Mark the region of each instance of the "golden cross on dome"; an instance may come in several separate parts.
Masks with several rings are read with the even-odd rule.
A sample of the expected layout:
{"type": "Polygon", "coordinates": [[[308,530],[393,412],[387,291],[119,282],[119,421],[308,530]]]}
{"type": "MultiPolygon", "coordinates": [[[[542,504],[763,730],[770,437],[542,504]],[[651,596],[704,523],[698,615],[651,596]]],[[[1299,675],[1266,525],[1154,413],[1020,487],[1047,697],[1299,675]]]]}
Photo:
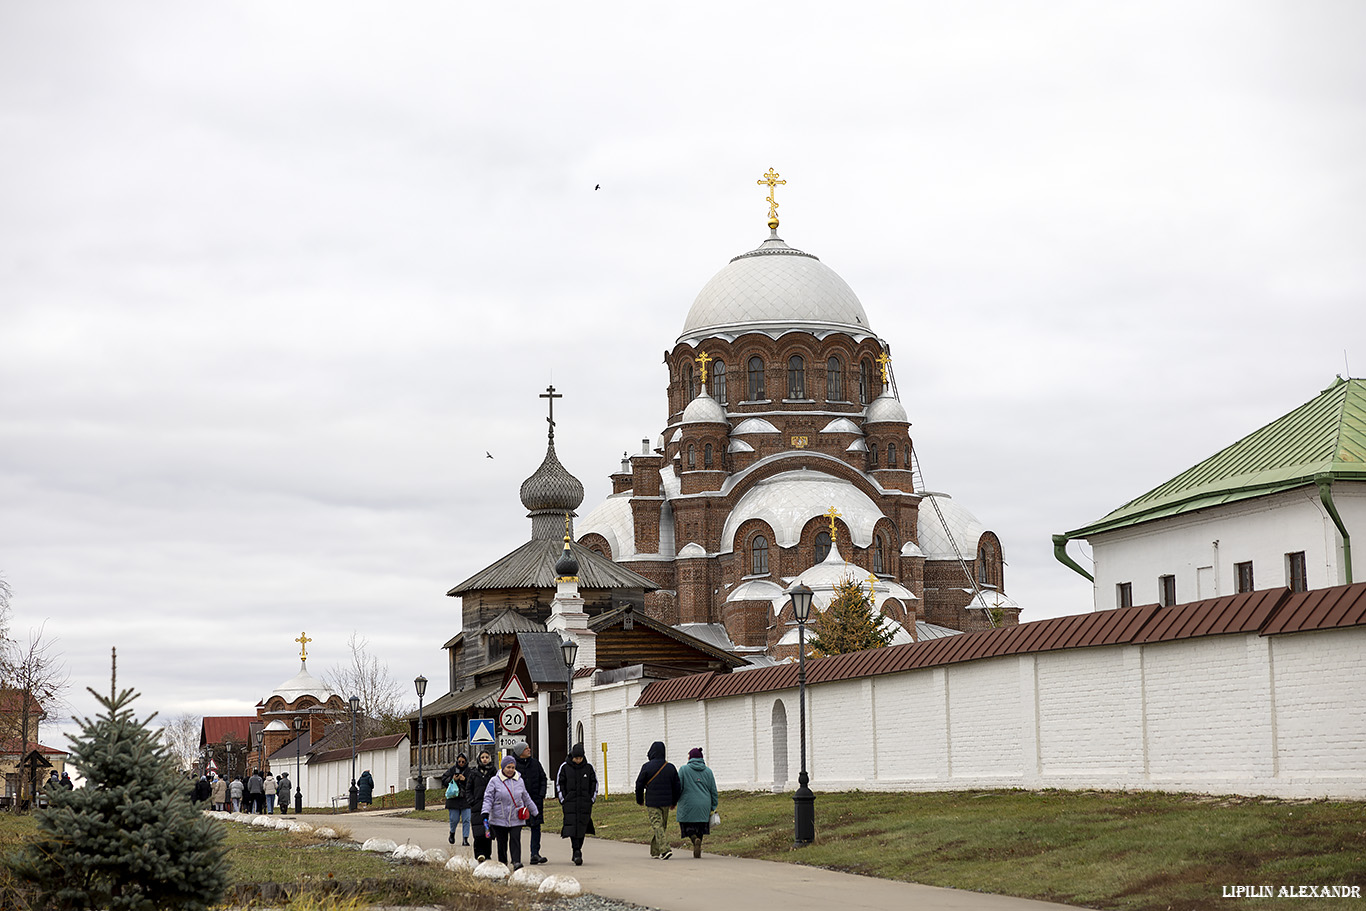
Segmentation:
{"type": "Polygon", "coordinates": [[[756,183],[760,185],[769,185],[769,194],[766,201],[770,204],[769,215],[769,227],[774,230],[778,226],[777,211],[778,204],[774,198],[776,185],[785,185],[787,180],[779,179],[779,174],[771,167],[756,183]]]}
{"type": "Polygon", "coordinates": [[[823,514],[829,519],[832,544],[836,541],[837,537],[836,519],[842,515],[832,506],[823,514]]]}
{"type": "Polygon", "coordinates": [[[694,359],[700,363],[700,372],[702,388],[705,389],[707,374],[707,364],[715,359],[703,351],[694,359]]]}
{"type": "Polygon", "coordinates": [[[301,661],[306,661],[306,644],[314,640],[306,636],[306,632],[301,632],[301,636],[293,640],[301,644],[301,661]]]}
{"type": "Polygon", "coordinates": [[[891,360],[890,356],[885,351],[875,359],[880,366],[882,379],[884,386],[889,383],[889,377],[888,366],[891,360]]]}
{"type": "Polygon", "coordinates": [[[566,510],[565,517],[565,534],[564,536],[565,548],[567,551],[571,536],[571,514],[566,510]]]}
{"type": "Polygon", "coordinates": [[[875,585],[877,581],[877,577],[874,573],[870,573],[868,577],[870,600],[875,603],[875,598],[876,594],[875,585]]]}

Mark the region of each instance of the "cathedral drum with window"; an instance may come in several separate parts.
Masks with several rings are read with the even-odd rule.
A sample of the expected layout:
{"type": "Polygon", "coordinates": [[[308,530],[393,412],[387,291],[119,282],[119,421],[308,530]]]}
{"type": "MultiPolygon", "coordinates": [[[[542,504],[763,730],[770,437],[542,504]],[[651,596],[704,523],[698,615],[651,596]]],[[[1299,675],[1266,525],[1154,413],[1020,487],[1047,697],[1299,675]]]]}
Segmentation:
{"type": "Polygon", "coordinates": [[[910,423],[890,370],[890,347],[873,331],[861,302],[841,277],[814,256],[790,246],[779,237],[771,209],[770,235],[758,248],[735,257],[701,289],[685,319],[682,332],[667,354],[669,422],[653,447],[648,441],[611,476],[613,494],[578,524],[578,543],[634,570],[659,586],[647,596],[647,612],[668,624],[709,624],[739,652],[792,654],[783,640],[793,619],[784,591],[810,571],[829,575],[835,563],[847,578],[870,581],[879,610],[900,627],[896,641],[1018,622],[1018,607],[1005,596],[1001,542],[949,496],[916,490],[910,423]]]}

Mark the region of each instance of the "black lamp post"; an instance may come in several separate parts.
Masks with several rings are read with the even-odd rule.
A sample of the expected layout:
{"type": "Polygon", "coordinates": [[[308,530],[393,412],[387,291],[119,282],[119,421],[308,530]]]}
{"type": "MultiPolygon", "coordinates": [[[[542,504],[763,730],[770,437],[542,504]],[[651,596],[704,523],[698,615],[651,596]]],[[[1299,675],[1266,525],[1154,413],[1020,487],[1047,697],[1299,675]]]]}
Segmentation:
{"type": "Polygon", "coordinates": [[[257,756],[256,771],[264,771],[263,746],[264,729],[258,729],[255,734],[257,756]]]}
{"type": "Polygon", "coordinates": [[[424,810],[426,784],[423,769],[423,752],[424,738],[422,709],[424,696],[428,681],[425,676],[419,675],[414,682],[418,700],[418,774],[417,787],[415,793],[415,810],[424,810]]]}
{"type": "Polygon", "coordinates": [[[301,814],[303,798],[301,786],[301,778],[300,765],[303,746],[300,741],[303,735],[304,721],[303,716],[296,716],[293,721],[293,725],[296,732],[296,779],[294,783],[295,791],[295,815],[301,814]]]}
{"type": "Polygon", "coordinates": [[[804,585],[798,584],[789,591],[799,629],[800,770],[798,780],[798,787],[794,795],[794,843],[799,846],[814,842],[814,794],[809,788],[809,778],[806,766],[806,714],[804,657],[805,653],[805,623],[809,617],[813,594],[812,590],[804,585]]]}
{"type": "Polygon", "coordinates": [[[572,749],[574,742],[572,708],[572,692],[575,664],[579,645],[574,638],[570,637],[562,640],[561,648],[567,671],[567,726],[566,755],[572,749]]]}
{"type": "Polygon", "coordinates": [[[234,778],[233,769],[233,762],[234,744],[232,740],[226,740],[224,747],[226,754],[226,762],[228,770],[228,779],[229,789],[234,778]]]}
{"type": "Polygon", "coordinates": [[[351,782],[348,794],[349,794],[348,809],[353,812],[359,809],[359,792],[356,784],[355,763],[356,752],[355,725],[361,699],[353,695],[348,699],[351,713],[351,782]]]}

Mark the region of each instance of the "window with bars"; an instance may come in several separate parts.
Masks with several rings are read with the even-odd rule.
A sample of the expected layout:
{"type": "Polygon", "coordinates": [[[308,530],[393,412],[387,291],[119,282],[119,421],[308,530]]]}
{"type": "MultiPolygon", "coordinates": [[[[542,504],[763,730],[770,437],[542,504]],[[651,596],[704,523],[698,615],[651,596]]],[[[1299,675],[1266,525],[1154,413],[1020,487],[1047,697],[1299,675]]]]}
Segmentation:
{"type": "Polygon", "coordinates": [[[703,466],[705,469],[709,469],[713,468],[713,445],[709,443],[704,444],[703,457],[703,466]]]}
{"type": "Polygon", "coordinates": [[[831,401],[844,401],[844,393],[842,364],[838,357],[830,357],[827,362],[827,379],[826,400],[831,401]]]}
{"type": "Polygon", "coordinates": [[[871,399],[871,384],[872,380],[871,375],[872,367],[870,359],[865,359],[860,363],[859,372],[859,400],[861,404],[867,404],[871,399]]]}
{"type": "Polygon", "coordinates": [[[757,535],[752,539],[751,548],[751,575],[763,575],[769,573],[768,544],[766,537],[762,535],[757,535]]]}
{"type": "Polygon", "coordinates": [[[1307,567],[1305,551],[1286,553],[1286,572],[1287,586],[1294,592],[1303,592],[1308,590],[1307,581],[1307,567]]]}
{"type": "Polygon", "coordinates": [[[1176,577],[1173,575],[1161,575],[1158,580],[1159,605],[1164,607],[1176,605],[1176,577]]]}
{"type": "Polygon", "coordinates": [[[688,444],[686,451],[686,469],[691,470],[695,468],[695,449],[693,444],[688,444]]]}
{"type": "Polygon", "coordinates": [[[1237,593],[1242,593],[1254,591],[1253,565],[1252,560],[1234,564],[1235,573],[1236,587],[1237,593]]]}
{"type": "Polygon", "coordinates": [[[884,572],[884,543],[881,535],[875,535],[872,558],[873,574],[880,574],[884,572]]]}
{"type": "Polygon", "coordinates": [[[719,404],[727,404],[726,371],[725,362],[718,360],[713,363],[711,377],[712,375],[713,396],[719,404]]]}
{"type": "Polygon", "coordinates": [[[788,360],[788,399],[806,399],[804,360],[801,356],[793,355],[788,360]]]}
{"type": "Polygon", "coordinates": [[[888,443],[887,462],[887,468],[897,468],[897,446],[893,443],[888,443]]]}
{"type": "Polygon", "coordinates": [[[816,534],[814,541],[814,559],[816,563],[823,562],[829,554],[831,547],[831,535],[826,531],[821,531],[816,534]]]}

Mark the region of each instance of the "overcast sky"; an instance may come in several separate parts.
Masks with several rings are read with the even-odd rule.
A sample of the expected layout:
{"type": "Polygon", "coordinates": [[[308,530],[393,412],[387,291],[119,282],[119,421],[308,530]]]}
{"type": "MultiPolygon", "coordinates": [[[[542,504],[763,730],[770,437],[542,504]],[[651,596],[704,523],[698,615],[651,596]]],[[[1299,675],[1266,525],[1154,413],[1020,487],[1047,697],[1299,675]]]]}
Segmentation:
{"type": "Polygon", "coordinates": [[[444,641],[459,629],[459,602],[444,591],[529,538],[517,488],[544,455],[543,387],[556,384],[559,456],[588,489],[582,515],[609,492],[607,475],[666,420],[664,350],[672,347],[694,296],[719,268],[766,237],[763,171],[778,169],[783,239],[819,257],[849,282],[887,343],[928,488],[949,491],[1002,537],[1008,590],[1030,620],[1091,609],[1090,585],[1052,559],[1050,535],[1086,524],[1313,396],[1348,368],[1366,374],[1366,7],[1357,2],[933,3],[80,3],[0,1],[0,571],[12,586],[15,632],[46,623],[73,675],[70,713],[94,711],[84,686],[107,689],[109,646],[120,648],[120,682],[143,691],[142,712],[243,713],[298,669],[295,636],[307,629],[315,674],[341,661],[354,629],[405,684],[421,672],[445,690],[444,641]]]}

